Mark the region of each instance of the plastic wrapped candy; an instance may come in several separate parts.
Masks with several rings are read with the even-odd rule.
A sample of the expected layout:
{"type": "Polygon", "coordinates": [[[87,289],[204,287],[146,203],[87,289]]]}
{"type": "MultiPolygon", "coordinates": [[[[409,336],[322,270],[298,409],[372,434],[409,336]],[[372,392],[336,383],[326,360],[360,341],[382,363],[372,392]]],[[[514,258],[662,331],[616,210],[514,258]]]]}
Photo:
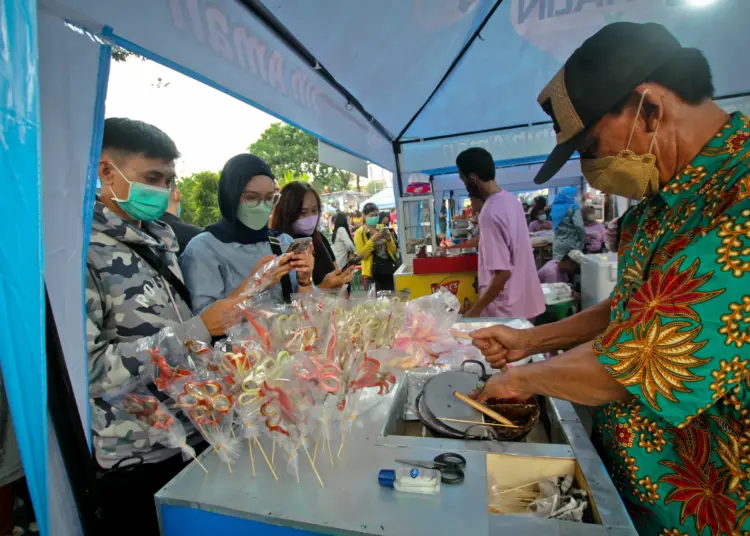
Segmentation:
{"type": "Polygon", "coordinates": [[[395,340],[394,347],[413,356],[414,362],[413,366],[417,366],[431,363],[443,353],[457,346],[457,342],[450,333],[451,326],[456,322],[460,305],[458,299],[451,293],[446,290],[442,289],[434,294],[415,299],[406,305],[406,309],[404,323],[395,340]]]}
{"type": "Polygon", "coordinates": [[[119,415],[118,420],[136,423],[140,430],[134,430],[131,438],[138,443],[138,434],[145,433],[149,445],[161,445],[167,448],[180,449],[185,459],[189,457],[196,458],[194,449],[187,442],[187,435],[183,425],[169,409],[155,396],[149,391],[143,383],[137,383],[132,391],[108,398],[107,402],[117,411],[128,415],[128,419],[123,419],[124,415],[119,415]]]}
{"type": "Polygon", "coordinates": [[[217,378],[209,379],[204,379],[192,374],[174,381],[169,384],[170,393],[182,410],[212,447],[222,461],[228,465],[230,472],[232,463],[239,457],[238,448],[238,440],[234,435],[233,428],[233,397],[222,381],[217,378]]]}
{"type": "Polygon", "coordinates": [[[274,273],[279,266],[288,260],[288,256],[282,255],[271,260],[265,264],[251,277],[242,294],[249,297],[256,296],[263,292],[274,283],[274,273]]]}
{"type": "Polygon", "coordinates": [[[158,389],[164,392],[168,392],[169,386],[175,380],[191,374],[195,371],[190,369],[185,347],[170,328],[165,328],[153,336],[145,339],[140,349],[148,356],[149,365],[147,372],[153,380],[158,389]]]}

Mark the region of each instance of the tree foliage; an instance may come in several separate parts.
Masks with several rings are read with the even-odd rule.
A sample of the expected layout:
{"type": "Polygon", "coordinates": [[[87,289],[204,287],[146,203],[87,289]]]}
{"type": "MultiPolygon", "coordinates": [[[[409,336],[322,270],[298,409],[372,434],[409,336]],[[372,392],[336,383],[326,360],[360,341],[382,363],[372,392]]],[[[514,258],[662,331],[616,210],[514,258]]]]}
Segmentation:
{"type": "Polygon", "coordinates": [[[313,136],[285,123],[274,123],[263,132],[258,140],[249,147],[250,152],[258,156],[267,162],[282,186],[292,180],[300,180],[312,183],[315,188],[321,193],[345,190],[349,188],[354,177],[352,173],[319,163],[317,139],[313,136]]]}
{"type": "Polygon", "coordinates": [[[365,187],[366,193],[373,195],[378,193],[384,189],[385,185],[385,181],[381,180],[371,180],[365,187]]]}
{"type": "Polygon", "coordinates": [[[218,188],[219,174],[211,171],[203,171],[177,181],[181,197],[181,204],[182,208],[181,219],[204,228],[209,225],[218,222],[221,218],[218,203],[218,188]]]}

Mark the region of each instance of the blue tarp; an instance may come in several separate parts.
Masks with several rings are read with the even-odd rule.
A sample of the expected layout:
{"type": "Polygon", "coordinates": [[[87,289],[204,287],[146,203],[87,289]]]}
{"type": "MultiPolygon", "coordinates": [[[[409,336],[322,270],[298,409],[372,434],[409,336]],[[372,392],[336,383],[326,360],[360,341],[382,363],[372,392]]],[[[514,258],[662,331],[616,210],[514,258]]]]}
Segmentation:
{"type": "Polygon", "coordinates": [[[28,486],[41,533],[45,535],[49,533],[47,509],[47,397],[45,339],[41,204],[40,144],[41,130],[39,99],[37,24],[36,3],[22,0],[3,0],[0,9],[0,93],[3,105],[0,109],[0,199],[4,199],[3,217],[8,224],[0,241],[0,362],[28,486]]]}

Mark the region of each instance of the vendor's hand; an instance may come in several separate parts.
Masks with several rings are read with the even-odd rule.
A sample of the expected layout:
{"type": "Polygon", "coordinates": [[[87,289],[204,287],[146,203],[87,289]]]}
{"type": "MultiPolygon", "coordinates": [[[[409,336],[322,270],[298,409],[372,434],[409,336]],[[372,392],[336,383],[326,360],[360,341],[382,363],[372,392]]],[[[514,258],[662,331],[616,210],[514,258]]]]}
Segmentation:
{"type": "Polygon", "coordinates": [[[306,251],[293,254],[289,263],[292,268],[297,271],[297,278],[299,283],[304,286],[311,283],[313,268],[314,270],[314,256],[312,247],[309,247],[306,251]]]}
{"type": "Polygon", "coordinates": [[[469,393],[469,397],[475,399],[480,403],[484,403],[490,399],[526,401],[533,396],[531,393],[525,393],[517,389],[512,386],[512,375],[509,373],[495,373],[489,380],[481,391],[475,390],[469,393]]]}
{"type": "Polygon", "coordinates": [[[355,266],[351,266],[345,270],[338,268],[326,275],[318,287],[319,288],[340,288],[351,281],[352,279],[355,266]]]}
{"type": "Polygon", "coordinates": [[[516,329],[505,326],[494,326],[473,331],[469,334],[472,338],[472,344],[479,349],[494,369],[501,369],[509,362],[515,362],[532,354],[533,350],[528,340],[528,331],[516,329]]]}
{"type": "Polygon", "coordinates": [[[247,299],[242,296],[238,296],[215,301],[200,314],[201,319],[212,337],[216,337],[224,335],[227,328],[238,324],[242,314],[237,305],[247,299]]]}

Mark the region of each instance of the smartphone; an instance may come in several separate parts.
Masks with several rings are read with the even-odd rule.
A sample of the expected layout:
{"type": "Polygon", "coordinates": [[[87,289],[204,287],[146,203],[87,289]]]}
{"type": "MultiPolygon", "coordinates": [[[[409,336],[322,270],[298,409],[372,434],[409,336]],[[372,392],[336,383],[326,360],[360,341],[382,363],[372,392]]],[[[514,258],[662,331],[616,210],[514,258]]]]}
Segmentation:
{"type": "Polygon", "coordinates": [[[356,256],[349,260],[346,264],[342,269],[342,271],[344,271],[353,266],[355,266],[360,265],[362,261],[362,257],[360,256],[356,256]]]}
{"type": "Polygon", "coordinates": [[[285,253],[285,254],[296,253],[300,253],[305,252],[312,242],[312,237],[296,238],[291,242],[285,253]]]}

